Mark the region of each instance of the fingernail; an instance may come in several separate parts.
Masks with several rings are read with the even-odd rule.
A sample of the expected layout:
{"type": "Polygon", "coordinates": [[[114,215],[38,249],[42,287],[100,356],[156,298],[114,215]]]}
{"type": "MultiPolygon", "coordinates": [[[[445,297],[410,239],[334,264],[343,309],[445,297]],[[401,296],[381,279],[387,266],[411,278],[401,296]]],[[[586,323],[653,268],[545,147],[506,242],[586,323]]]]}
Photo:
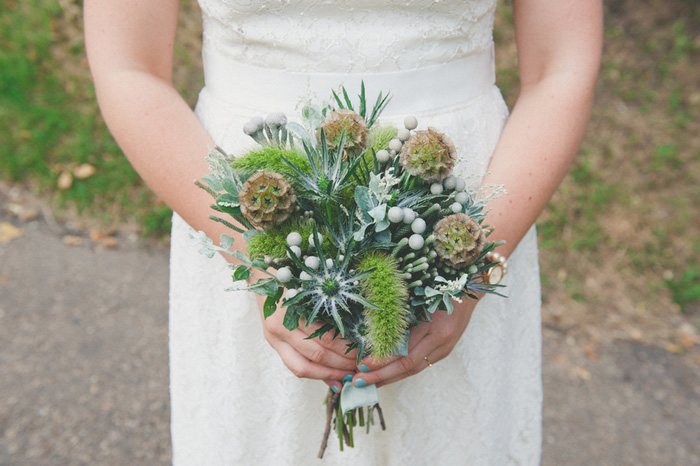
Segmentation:
{"type": "Polygon", "coordinates": [[[364,379],[360,378],[359,378],[355,380],[355,386],[359,388],[362,388],[366,386],[367,385],[364,379]]]}
{"type": "Polygon", "coordinates": [[[353,376],[349,374],[347,375],[342,379],[345,381],[351,381],[353,377],[353,376]]]}
{"type": "Polygon", "coordinates": [[[360,371],[363,372],[369,372],[370,370],[370,369],[367,365],[363,364],[360,367],[360,371]]]}
{"type": "Polygon", "coordinates": [[[332,384],[331,389],[334,393],[338,393],[338,387],[334,385],[333,386],[332,384]]]}

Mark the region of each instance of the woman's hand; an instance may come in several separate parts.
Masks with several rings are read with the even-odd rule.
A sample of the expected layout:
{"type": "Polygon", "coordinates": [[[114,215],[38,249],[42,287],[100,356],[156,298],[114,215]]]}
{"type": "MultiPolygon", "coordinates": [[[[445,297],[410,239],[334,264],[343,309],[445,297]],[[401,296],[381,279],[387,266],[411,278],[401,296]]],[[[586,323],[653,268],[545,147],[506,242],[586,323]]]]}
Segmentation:
{"type": "Polygon", "coordinates": [[[362,372],[355,375],[353,379],[353,385],[360,387],[372,384],[380,386],[392,383],[418,373],[448,356],[464,332],[469,322],[474,309],[478,301],[464,296],[461,303],[454,302],[454,312],[450,315],[440,310],[433,313],[433,321],[429,323],[421,323],[411,331],[408,355],[401,357],[395,357],[387,361],[379,361],[368,358],[362,361],[360,368],[362,372]]]}
{"type": "MultiPolygon", "coordinates": [[[[321,338],[306,339],[321,325],[313,323],[307,327],[301,321],[299,328],[293,331],[288,330],[283,324],[285,310],[279,307],[272,316],[265,318],[261,315],[264,335],[269,344],[277,351],[283,362],[296,377],[323,380],[330,386],[335,386],[338,390],[342,386],[340,381],[346,376],[354,374],[356,367],[356,350],[346,354],[347,342],[339,338],[332,339],[333,332],[328,332],[321,338]]],[[[263,308],[265,296],[257,296],[259,308],[263,308]]]]}

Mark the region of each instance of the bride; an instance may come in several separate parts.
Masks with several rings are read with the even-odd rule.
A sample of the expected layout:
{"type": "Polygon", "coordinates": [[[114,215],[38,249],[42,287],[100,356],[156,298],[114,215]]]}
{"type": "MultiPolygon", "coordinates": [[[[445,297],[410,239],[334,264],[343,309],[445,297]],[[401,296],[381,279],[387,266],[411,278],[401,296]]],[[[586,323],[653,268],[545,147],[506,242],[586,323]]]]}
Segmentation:
{"type": "Polygon", "coordinates": [[[587,126],[601,52],[602,8],[600,0],[513,0],[521,91],[510,117],[495,83],[492,31],[496,0],[200,0],[204,23],[203,57],[206,83],[193,113],[172,85],[172,64],[179,0],[85,0],[85,25],[88,54],[100,106],[110,130],[143,180],[174,210],[171,259],[170,328],[171,428],[174,465],[295,465],[313,462],[326,417],[320,404],[327,385],[340,391],[344,377],[357,386],[377,383],[389,429],[356,439],[356,449],[341,453],[330,447],[324,460],[327,464],[428,465],[538,465],[541,440],[541,352],[539,277],[534,222],[563,177],[587,126]],[[389,92],[394,96],[382,119],[398,125],[406,115],[415,115],[422,126],[435,126],[452,138],[460,151],[457,173],[474,183],[504,184],[510,194],[493,203],[486,222],[496,229],[493,238],[507,241],[498,252],[507,259],[509,272],[503,281],[508,299],[464,300],[451,315],[436,312],[434,322],[417,326],[411,333],[408,356],[378,362],[368,358],[358,367],[341,340],[306,340],[315,327],[289,332],[282,326],[282,311],[262,320],[256,298],[247,292],[223,293],[231,278],[224,258],[203,259],[183,241],[190,226],[216,239],[227,230],[208,219],[210,197],[191,183],[208,172],[204,156],[216,144],[237,155],[250,143],[240,129],[249,118],[281,110],[293,120],[300,97],[326,98],[341,84],[354,91],[363,79],[370,93],[389,92]]]}

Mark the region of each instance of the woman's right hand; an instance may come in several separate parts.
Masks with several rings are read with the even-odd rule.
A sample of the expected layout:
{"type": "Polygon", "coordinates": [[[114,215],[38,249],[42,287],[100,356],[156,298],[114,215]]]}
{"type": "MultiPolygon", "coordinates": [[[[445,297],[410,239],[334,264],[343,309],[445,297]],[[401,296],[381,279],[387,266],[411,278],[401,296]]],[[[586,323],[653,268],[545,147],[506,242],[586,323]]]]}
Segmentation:
{"type": "MultiPolygon", "coordinates": [[[[321,324],[312,324],[306,327],[304,322],[300,321],[299,328],[293,331],[288,330],[283,324],[285,310],[279,306],[274,314],[266,318],[261,314],[264,335],[269,344],[275,349],[286,366],[296,377],[323,380],[327,385],[341,389],[343,378],[348,375],[352,377],[357,369],[356,362],[356,349],[346,354],[347,346],[347,341],[340,338],[332,339],[333,332],[328,332],[320,338],[307,339],[321,324]]],[[[266,297],[256,295],[261,311],[266,297]]]]}

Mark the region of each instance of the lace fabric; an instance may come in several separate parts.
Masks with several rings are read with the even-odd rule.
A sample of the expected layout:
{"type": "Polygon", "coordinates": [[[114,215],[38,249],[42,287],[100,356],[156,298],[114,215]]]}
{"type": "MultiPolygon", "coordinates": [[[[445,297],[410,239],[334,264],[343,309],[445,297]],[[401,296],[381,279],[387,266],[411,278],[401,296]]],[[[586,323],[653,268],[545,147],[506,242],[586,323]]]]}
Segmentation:
{"type": "Polygon", "coordinates": [[[232,60],[268,68],[277,68],[293,71],[326,72],[356,72],[412,69],[442,63],[461,58],[476,50],[482,50],[491,46],[491,33],[496,2],[477,0],[460,1],[452,0],[351,0],[271,0],[265,1],[243,0],[226,1],[218,0],[199,0],[204,16],[204,46],[218,49],[232,60]]]}
{"type": "MultiPolygon", "coordinates": [[[[231,284],[230,271],[222,258],[206,259],[185,243],[188,226],[175,214],[173,223],[171,261],[170,332],[173,461],[175,465],[300,465],[314,462],[326,417],[321,402],[327,390],[324,383],[294,378],[264,339],[255,299],[247,292],[223,292],[231,284]]],[[[539,277],[535,231],[533,227],[510,258],[505,299],[489,296],[479,302],[468,328],[450,356],[417,375],[379,390],[388,428],[384,433],[376,425],[368,436],[359,431],[355,437],[356,448],[340,453],[332,438],[323,461],[326,465],[538,465],[541,439],[541,343],[539,277]]],[[[494,1],[345,1],[311,0],[289,1],[200,0],[205,17],[205,57],[227,61],[208,68],[207,73],[219,73],[238,62],[290,72],[362,73],[369,89],[377,89],[372,78],[392,69],[407,71],[400,79],[411,79],[411,70],[458,60],[490,47],[494,1]]],[[[490,84],[472,98],[447,107],[414,109],[421,127],[432,125],[447,133],[456,143],[461,158],[455,171],[476,186],[483,176],[508,114],[499,90],[490,84]]],[[[249,118],[281,109],[295,120],[294,108],[279,108],[261,96],[260,114],[205,86],[195,112],[216,143],[237,155],[252,144],[240,129],[249,118]]],[[[303,95],[309,90],[283,81],[277,83],[293,95],[303,95]]],[[[426,93],[459,93],[460,89],[438,88],[426,81],[426,93]]],[[[387,113],[381,121],[400,125],[403,115],[387,113]]],[[[493,73],[491,62],[478,72],[493,73]]],[[[326,98],[329,89],[311,89],[326,98]]]]}

